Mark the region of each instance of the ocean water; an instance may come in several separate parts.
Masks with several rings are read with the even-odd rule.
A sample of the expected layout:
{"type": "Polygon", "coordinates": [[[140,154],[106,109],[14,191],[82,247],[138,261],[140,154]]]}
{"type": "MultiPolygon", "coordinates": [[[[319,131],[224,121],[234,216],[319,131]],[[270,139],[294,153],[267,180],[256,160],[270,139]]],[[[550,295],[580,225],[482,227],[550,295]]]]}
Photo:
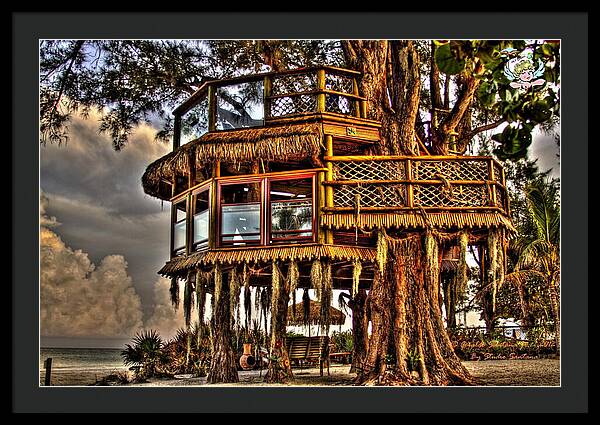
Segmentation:
{"type": "Polygon", "coordinates": [[[40,385],[44,386],[45,374],[44,363],[47,358],[52,357],[51,386],[84,386],[92,384],[104,377],[112,373],[123,371],[127,371],[128,367],[124,366],[120,353],[121,349],[103,348],[41,348],[40,353],[39,365],[40,377],[40,385]]]}

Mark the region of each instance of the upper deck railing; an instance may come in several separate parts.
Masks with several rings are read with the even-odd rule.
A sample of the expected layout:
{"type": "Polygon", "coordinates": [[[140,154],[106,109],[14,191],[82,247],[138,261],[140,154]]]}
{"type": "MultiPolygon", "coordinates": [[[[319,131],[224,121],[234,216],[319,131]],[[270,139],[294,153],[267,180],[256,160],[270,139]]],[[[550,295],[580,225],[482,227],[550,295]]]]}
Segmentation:
{"type": "Polygon", "coordinates": [[[280,72],[265,73],[206,82],[184,103],[174,110],[175,123],[173,147],[175,148],[210,131],[257,127],[289,119],[318,113],[327,113],[366,118],[366,100],[358,92],[357,78],[360,74],[356,71],[332,67],[323,66],[311,68],[302,68],[280,72]]]}
{"type": "Polygon", "coordinates": [[[328,193],[325,212],[352,212],[358,208],[365,212],[390,212],[416,208],[447,210],[500,210],[508,214],[509,207],[506,192],[504,171],[501,165],[491,157],[459,156],[429,156],[425,157],[391,156],[326,156],[325,161],[332,165],[323,184],[328,188],[328,193]]]}

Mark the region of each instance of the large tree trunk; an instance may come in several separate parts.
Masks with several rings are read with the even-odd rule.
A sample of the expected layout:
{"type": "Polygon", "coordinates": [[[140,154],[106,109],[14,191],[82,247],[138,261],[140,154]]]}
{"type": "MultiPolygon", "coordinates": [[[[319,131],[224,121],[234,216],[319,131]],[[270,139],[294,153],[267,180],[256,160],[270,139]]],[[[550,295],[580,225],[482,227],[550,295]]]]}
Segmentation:
{"type": "Polygon", "coordinates": [[[444,306],[446,314],[446,320],[447,328],[452,328],[456,327],[456,289],[455,285],[456,285],[454,277],[451,273],[444,273],[441,278],[443,298],[444,302],[444,306]]]}
{"type": "MultiPolygon", "coordinates": [[[[473,380],[455,354],[444,325],[440,305],[439,273],[432,275],[423,272],[421,264],[439,263],[438,252],[432,257],[423,257],[423,238],[425,231],[412,233],[411,237],[394,245],[382,271],[376,273],[372,288],[368,297],[372,327],[372,331],[364,366],[358,375],[356,382],[360,384],[427,384],[432,385],[471,384],[473,380]]],[[[369,102],[369,118],[381,121],[381,141],[377,147],[380,153],[418,155],[415,127],[418,115],[421,84],[418,53],[414,41],[372,41],[354,40],[342,42],[347,64],[362,73],[359,85],[361,92],[369,102]]]]}
{"type": "Polygon", "coordinates": [[[270,362],[269,360],[268,369],[264,379],[265,382],[276,383],[283,383],[289,380],[293,379],[293,375],[290,361],[286,346],[286,335],[287,313],[289,298],[289,284],[288,279],[284,279],[283,276],[274,265],[273,274],[279,274],[273,277],[273,285],[271,318],[270,362]]]}
{"type": "Polygon", "coordinates": [[[215,291],[213,294],[213,310],[211,324],[212,355],[210,369],[207,379],[207,383],[231,383],[239,381],[237,370],[236,354],[233,349],[232,344],[232,317],[230,309],[229,284],[228,283],[229,279],[223,279],[221,271],[217,268],[215,271],[215,291]]]}
{"type": "Polygon", "coordinates": [[[366,358],[369,340],[368,337],[368,326],[369,320],[366,307],[367,295],[366,290],[360,289],[353,299],[348,303],[352,311],[352,333],[353,339],[352,362],[350,373],[355,373],[361,370],[366,358]]]}
{"type": "Polygon", "coordinates": [[[357,383],[368,385],[465,385],[474,384],[473,380],[456,355],[444,325],[440,305],[440,294],[438,269],[439,265],[437,252],[426,249],[426,245],[437,247],[436,243],[430,234],[415,232],[406,237],[389,243],[389,253],[383,272],[377,272],[369,298],[369,303],[371,311],[372,333],[365,366],[357,378],[357,383]]]}

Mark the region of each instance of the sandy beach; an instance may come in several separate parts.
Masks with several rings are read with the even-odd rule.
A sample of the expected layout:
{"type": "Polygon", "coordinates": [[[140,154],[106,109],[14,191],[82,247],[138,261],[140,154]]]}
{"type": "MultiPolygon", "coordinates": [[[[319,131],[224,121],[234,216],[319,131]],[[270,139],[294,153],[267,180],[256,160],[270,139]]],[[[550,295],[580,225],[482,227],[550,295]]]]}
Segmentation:
{"type": "MultiPolygon", "coordinates": [[[[535,360],[506,360],[466,361],[462,363],[479,382],[481,386],[560,386],[560,359],[537,359],[535,360]]],[[[211,386],[311,386],[352,386],[352,379],[356,376],[348,373],[350,365],[332,365],[330,369],[330,375],[319,376],[319,368],[302,369],[294,369],[295,378],[294,382],[283,384],[265,384],[259,371],[239,371],[240,382],[235,384],[212,384],[211,386]]],[[[150,379],[148,383],[130,384],[135,387],[185,386],[201,386],[206,385],[206,378],[190,378],[182,377],[178,379],[150,379]]]]}

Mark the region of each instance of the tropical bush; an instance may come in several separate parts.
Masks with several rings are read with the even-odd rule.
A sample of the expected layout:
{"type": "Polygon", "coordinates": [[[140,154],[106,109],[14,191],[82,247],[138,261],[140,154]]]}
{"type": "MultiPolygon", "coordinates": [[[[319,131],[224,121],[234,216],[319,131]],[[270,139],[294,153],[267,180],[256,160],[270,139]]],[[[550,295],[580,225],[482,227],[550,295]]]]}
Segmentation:
{"type": "Polygon", "coordinates": [[[149,330],[136,333],[132,340],[132,344],[126,344],[125,350],[122,350],[121,355],[126,366],[131,366],[135,373],[135,377],[138,381],[164,373],[163,367],[167,364],[168,360],[166,354],[163,350],[164,346],[164,342],[156,330],[149,330]]]}

